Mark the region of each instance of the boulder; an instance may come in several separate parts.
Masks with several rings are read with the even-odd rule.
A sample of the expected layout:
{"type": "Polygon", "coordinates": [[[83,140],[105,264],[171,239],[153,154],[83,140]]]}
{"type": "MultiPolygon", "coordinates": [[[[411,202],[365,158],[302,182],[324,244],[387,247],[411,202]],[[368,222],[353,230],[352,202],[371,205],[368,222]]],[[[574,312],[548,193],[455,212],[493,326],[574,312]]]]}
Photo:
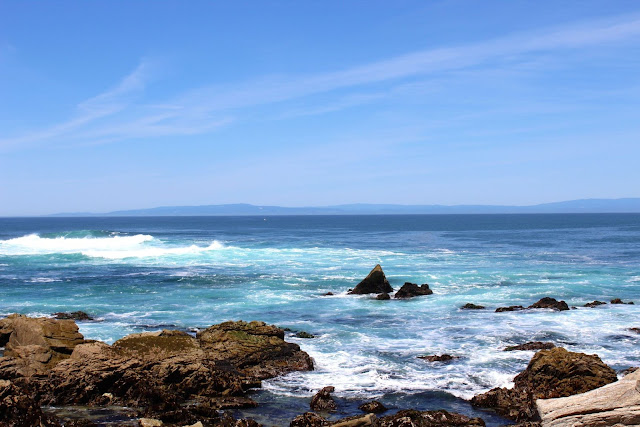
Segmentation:
{"type": "Polygon", "coordinates": [[[295,334],[295,337],[299,338],[310,339],[315,337],[315,336],[311,334],[304,331],[300,331],[295,334]]]}
{"type": "Polygon", "coordinates": [[[537,302],[533,304],[528,307],[530,309],[538,308],[542,308],[551,309],[559,311],[569,310],[568,304],[564,301],[557,301],[556,299],[549,297],[544,297],[537,302]]]}
{"type": "Polygon", "coordinates": [[[430,289],[428,284],[423,284],[419,286],[416,284],[408,282],[405,282],[403,286],[397,291],[394,297],[399,299],[408,298],[419,296],[430,295],[434,292],[430,289]]]}
{"type": "Polygon", "coordinates": [[[485,422],[480,418],[471,418],[464,415],[449,412],[444,410],[428,411],[406,410],[402,410],[393,415],[384,417],[379,420],[379,427],[427,427],[480,426],[485,426],[485,422]]]}
{"type": "Polygon", "coordinates": [[[358,415],[341,419],[330,425],[333,427],[362,427],[373,426],[378,427],[379,423],[377,417],[372,413],[365,415],[358,415]]]}
{"type": "Polygon", "coordinates": [[[393,289],[390,285],[380,265],[378,263],[371,271],[353,290],[349,291],[349,294],[369,294],[374,293],[376,294],[393,292],[393,289]]]}
{"type": "Polygon", "coordinates": [[[516,306],[500,307],[495,310],[496,314],[498,312],[503,312],[518,311],[525,310],[525,307],[521,306],[522,305],[518,305],[516,306]]]}
{"type": "Polygon", "coordinates": [[[626,302],[626,303],[621,300],[620,298],[615,298],[610,301],[611,304],[627,304],[632,305],[635,303],[632,301],[626,302]]]}
{"type": "Polygon", "coordinates": [[[387,411],[387,409],[381,402],[377,401],[373,400],[375,401],[368,402],[360,405],[358,408],[364,412],[369,413],[379,413],[387,411]]]}
{"type": "Polygon", "coordinates": [[[538,399],[536,404],[543,426],[567,427],[572,426],[607,426],[640,425],[640,372],[637,371],[626,376],[619,381],[604,386],[584,393],[571,396],[551,399],[538,399]]]}
{"type": "Polygon", "coordinates": [[[527,351],[534,350],[551,349],[556,347],[554,343],[550,342],[543,342],[538,341],[534,342],[530,342],[518,345],[506,347],[503,351],[527,351]]]}
{"type": "Polygon", "coordinates": [[[90,321],[95,319],[85,312],[81,311],[76,311],[74,312],[59,312],[53,313],[53,317],[60,320],[69,319],[79,321],[90,321]]]}
{"type": "Polygon", "coordinates": [[[444,354],[440,355],[436,355],[418,356],[419,359],[427,360],[429,362],[449,362],[451,361],[459,358],[459,356],[454,356],[447,354],[444,354]]]}
{"type": "Polygon", "coordinates": [[[382,293],[378,295],[377,294],[376,300],[389,300],[391,299],[388,293],[382,293]]]}
{"type": "Polygon", "coordinates": [[[324,418],[317,414],[313,412],[307,412],[303,414],[297,416],[290,422],[290,427],[323,427],[329,425],[329,422],[324,418]]]}
{"type": "Polygon", "coordinates": [[[583,306],[591,308],[596,307],[601,305],[605,305],[608,303],[602,301],[594,300],[595,301],[586,304],[583,306]]]}
{"type": "Polygon", "coordinates": [[[331,411],[336,410],[337,406],[330,394],[336,390],[333,386],[328,386],[323,388],[317,393],[313,396],[310,405],[311,411],[331,411]]]}
{"type": "Polygon", "coordinates": [[[615,371],[601,361],[597,355],[570,352],[559,347],[548,350],[541,350],[535,354],[524,371],[515,377],[513,389],[501,388],[495,388],[485,393],[475,396],[471,401],[473,406],[492,408],[499,414],[517,421],[535,420],[538,416],[535,404],[536,399],[552,398],[568,396],[592,390],[618,380],[615,371]]]}
{"type": "Polygon", "coordinates": [[[485,309],[485,307],[480,305],[477,305],[472,303],[468,303],[459,308],[469,310],[478,310],[485,309]]]}

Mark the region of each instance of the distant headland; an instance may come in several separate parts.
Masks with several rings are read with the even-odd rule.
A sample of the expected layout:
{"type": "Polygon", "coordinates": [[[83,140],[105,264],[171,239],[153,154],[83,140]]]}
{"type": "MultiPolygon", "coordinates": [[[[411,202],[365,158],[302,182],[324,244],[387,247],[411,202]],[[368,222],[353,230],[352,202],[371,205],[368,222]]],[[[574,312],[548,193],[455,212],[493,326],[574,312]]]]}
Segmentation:
{"type": "Polygon", "coordinates": [[[585,199],[521,206],[497,205],[412,205],[390,204],[349,204],[314,207],[290,207],[242,204],[230,204],[187,206],[170,206],[130,210],[123,210],[104,213],[59,213],[47,216],[62,217],[75,217],[106,216],[110,217],[129,216],[264,216],[287,215],[391,215],[414,214],[517,214],[550,213],[640,213],[640,198],[621,198],[619,199],[585,199]]]}

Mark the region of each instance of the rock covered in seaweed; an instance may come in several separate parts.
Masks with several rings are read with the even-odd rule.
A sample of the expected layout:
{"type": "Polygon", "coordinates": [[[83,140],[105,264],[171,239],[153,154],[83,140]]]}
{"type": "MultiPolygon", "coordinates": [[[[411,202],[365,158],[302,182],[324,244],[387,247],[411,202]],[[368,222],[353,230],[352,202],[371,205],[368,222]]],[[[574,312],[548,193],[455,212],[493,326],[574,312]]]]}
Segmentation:
{"type": "Polygon", "coordinates": [[[381,402],[377,401],[373,400],[375,401],[368,402],[360,405],[357,407],[364,412],[369,413],[379,413],[384,412],[388,410],[381,402]]]}
{"type": "Polygon", "coordinates": [[[84,311],[75,311],[73,312],[57,312],[52,314],[53,317],[59,320],[63,320],[68,319],[79,321],[91,321],[95,319],[84,311]]]}
{"type": "Polygon", "coordinates": [[[471,401],[473,406],[492,408],[499,414],[517,421],[535,420],[538,416],[535,404],[535,399],[543,399],[568,396],[592,390],[618,380],[615,371],[608,366],[596,355],[590,355],[568,351],[563,348],[557,347],[549,350],[541,350],[535,354],[524,371],[515,377],[513,389],[501,388],[495,388],[485,393],[475,396],[471,401]]]}
{"type": "Polygon", "coordinates": [[[399,299],[410,298],[418,296],[430,295],[434,292],[430,289],[428,284],[423,284],[419,286],[416,284],[408,282],[405,282],[403,286],[397,291],[394,297],[399,299]]]}
{"type": "Polygon", "coordinates": [[[537,341],[533,342],[528,342],[523,344],[505,347],[503,351],[527,351],[534,350],[551,349],[556,347],[554,343],[550,342],[544,342],[537,341]]]}
{"type": "Polygon", "coordinates": [[[337,406],[331,395],[336,389],[332,386],[328,386],[323,388],[311,398],[310,407],[313,411],[331,411],[336,410],[337,406]]]}
{"type": "Polygon", "coordinates": [[[373,293],[377,294],[393,292],[393,288],[390,285],[379,263],[370,272],[365,279],[362,280],[354,289],[349,292],[349,294],[369,294],[373,293]]]}

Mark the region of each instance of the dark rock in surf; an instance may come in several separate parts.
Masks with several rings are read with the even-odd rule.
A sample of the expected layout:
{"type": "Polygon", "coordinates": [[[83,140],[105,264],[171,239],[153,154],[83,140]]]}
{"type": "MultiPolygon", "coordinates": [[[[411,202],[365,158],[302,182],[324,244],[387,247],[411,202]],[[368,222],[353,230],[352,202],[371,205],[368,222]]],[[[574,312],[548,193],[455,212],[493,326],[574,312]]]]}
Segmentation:
{"type": "Polygon", "coordinates": [[[495,388],[485,393],[475,396],[471,401],[472,405],[479,407],[493,408],[498,414],[517,421],[535,420],[539,418],[535,404],[536,399],[563,397],[586,392],[618,380],[615,371],[608,366],[596,355],[589,355],[581,353],[570,352],[563,348],[557,347],[549,350],[540,350],[533,356],[526,369],[514,378],[514,385],[513,389],[501,388],[495,388]]]}
{"type": "Polygon", "coordinates": [[[393,292],[393,289],[390,285],[380,265],[378,263],[371,271],[354,289],[349,292],[349,294],[367,294],[376,293],[376,294],[393,292]]]}
{"type": "Polygon", "coordinates": [[[311,334],[304,331],[300,331],[295,334],[295,337],[299,338],[308,339],[315,338],[315,336],[311,334]]]}
{"type": "Polygon", "coordinates": [[[625,304],[634,305],[634,303],[633,301],[625,302],[627,303],[623,302],[620,298],[615,298],[610,301],[611,304],[625,304]]]}
{"type": "Polygon", "coordinates": [[[394,297],[398,299],[410,298],[418,296],[430,295],[434,292],[430,289],[428,284],[422,284],[420,287],[416,284],[408,282],[405,282],[403,286],[397,291],[394,297]]]}
{"type": "Polygon", "coordinates": [[[388,293],[382,293],[376,296],[376,300],[390,300],[391,298],[388,293]]]}
{"type": "Polygon", "coordinates": [[[538,341],[534,342],[530,342],[518,345],[505,347],[503,351],[526,351],[547,349],[551,349],[556,347],[554,343],[550,342],[543,342],[538,341]]]}
{"type": "Polygon", "coordinates": [[[632,332],[635,332],[636,334],[640,334],[640,328],[634,327],[627,329],[632,332]]]}
{"type": "Polygon", "coordinates": [[[449,362],[453,360],[461,358],[458,356],[454,356],[447,354],[443,354],[441,355],[436,355],[418,356],[419,359],[421,359],[425,360],[429,362],[449,362]]]}
{"type": "Polygon", "coordinates": [[[379,413],[384,412],[388,410],[381,402],[377,401],[373,401],[362,404],[358,407],[361,410],[366,413],[379,413]]]}
{"type": "Polygon", "coordinates": [[[53,313],[53,317],[59,320],[63,320],[68,319],[79,321],[91,321],[95,319],[85,312],[81,311],[76,311],[74,312],[61,312],[53,313]]]}
{"type": "Polygon", "coordinates": [[[312,411],[331,411],[336,410],[337,406],[334,400],[330,394],[336,390],[333,386],[328,386],[323,388],[311,398],[310,407],[312,411]]]}
{"type": "Polygon", "coordinates": [[[519,311],[525,310],[525,307],[519,305],[517,306],[512,306],[504,307],[500,307],[495,310],[496,313],[500,312],[504,312],[519,311]]]}
{"type": "Polygon", "coordinates": [[[596,300],[595,301],[585,304],[584,307],[585,307],[593,308],[601,305],[605,305],[608,303],[596,300]]]}
{"type": "Polygon", "coordinates": [[[326,292],[328,293],[323,294],[323,296],[334,296],[334,293],[330,292],[326,292]]]}
{"type": "Polygon", "coordinates": [[[485,306],[477,305],[472,303],[468,303],[459,308],[466,310],[480,310],[485,309],[485,306]]]}
{"type": "Polygon", "coordinates": [[[551,309],[558,311],[562,311],[569,310],[569,307],[565,301],[559,301],[553,298],[549,297],[544,297],[537,302],[533,304],[528,307],[530,309],[540,308],[551,309]]]}

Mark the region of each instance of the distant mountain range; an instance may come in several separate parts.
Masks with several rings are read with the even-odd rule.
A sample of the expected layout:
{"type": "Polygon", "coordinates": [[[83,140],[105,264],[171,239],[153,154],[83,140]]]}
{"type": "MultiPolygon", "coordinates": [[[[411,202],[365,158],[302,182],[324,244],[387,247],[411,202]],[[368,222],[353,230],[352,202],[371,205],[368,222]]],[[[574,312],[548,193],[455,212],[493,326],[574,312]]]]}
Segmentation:
{"type": "Polygon", "coordinates": [[[240,216],[308,215],[375,215],[398,214],[513,214],[536,213],[640,213],[640,198],[624,198],[622,199],[585,199],[525,206],[477,205],[407,205],[385,204],[352,204],[318,207],[295,207],[263,206],[247,204],[234,204],[191,206],[174,206],[143,209],[117,211],[106,213],[64,213],[49,215],[58,217],[81,216],[240,216]]]}

